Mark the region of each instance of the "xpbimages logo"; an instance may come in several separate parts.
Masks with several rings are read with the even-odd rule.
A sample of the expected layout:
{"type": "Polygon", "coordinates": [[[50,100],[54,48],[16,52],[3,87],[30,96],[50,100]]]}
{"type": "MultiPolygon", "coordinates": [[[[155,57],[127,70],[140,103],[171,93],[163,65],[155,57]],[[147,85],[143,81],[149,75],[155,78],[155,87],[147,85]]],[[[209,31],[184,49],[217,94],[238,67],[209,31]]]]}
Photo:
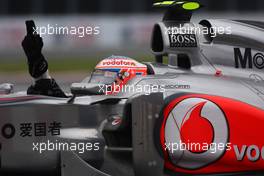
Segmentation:
{"type": "Polygon", "coordinates": [[[56,140],[57,141],[53,141],[47,140],[47,142],[33,142],[33,145],[32,150],[41,154],[45,152],[56,151],[72,151],[81,154],[85,152],[90,152],[97,151],[100,149],[100,145],[99,142],[85,142],[87,143],[81,142],[68,142],[64,141],[64,142],[56,140]]]}
{"type": "Polygon", "coordinates": [[[78,26],[74,25],[70,26],[66,25],[65,26],[61,26],[57,24],[54,25],[48,24],[44,26],[38,26],[35,28],[34,29],[33,33],[35,34],[39,34],[40,36],[49,35],[73,35],[82,38],[89,35],[99,35],[100,33],[100,27],[98,26],[78,26]]]}

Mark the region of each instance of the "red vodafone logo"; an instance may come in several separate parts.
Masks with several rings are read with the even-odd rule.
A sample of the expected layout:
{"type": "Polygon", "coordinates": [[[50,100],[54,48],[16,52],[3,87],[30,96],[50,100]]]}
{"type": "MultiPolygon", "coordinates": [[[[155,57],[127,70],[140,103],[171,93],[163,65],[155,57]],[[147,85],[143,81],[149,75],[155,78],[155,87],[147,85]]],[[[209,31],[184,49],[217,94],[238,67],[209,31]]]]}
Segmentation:
{"type": "MultiPolygon", "coordinates": [[[[199,103],[190,109],[191,112],[189,118],[185,121],[181,125],[180,129],[181,139],[185,144],[192,143],[198,144],[201,146],[205,143],[209,145],[213,142],[214,136],[214,130],[212,125],[209,120],[204,117],[201,116],[201,113],[202,109],[206,103],[205,101],[200,103],[199,103]]],[[[196,153],[205,152],[205,149],[199,148],[198,147],[190,149],[191,152],[196,153]]]]}
{"type": "Polygon", "coordinates": [[[102,62],[102,66],[126,66],[130,67],[132,66],[136,66],[136,64],[132,61],[121,59],[112,59],[110,60],[105,60],[102,62]]]}
{"type": "Polygon", "coordinates": [[[165,166],[171,168],[178,168],[190,170],[200,169],[208,165],[221,158],[225,152],[225,149],[214,151],[216,152],[211,152],[210,147],[211,144],[216,144],[220,143],[225,144],[228,142],[228,124],[224,113],[218,105],[212,101],[202,98],[192,98],[182,98],[182,99],[177,98],[171,101],[165,108],[163,114],[164,117],[160,133],[160,140],[164,154],[165,166]],[[175,147],[175,144],[189,146],[184,150],[179,149],[177,150],[172,150],[172,147],[175,147]],[[208,148],[198,147],[208,145],[208,148]]]}

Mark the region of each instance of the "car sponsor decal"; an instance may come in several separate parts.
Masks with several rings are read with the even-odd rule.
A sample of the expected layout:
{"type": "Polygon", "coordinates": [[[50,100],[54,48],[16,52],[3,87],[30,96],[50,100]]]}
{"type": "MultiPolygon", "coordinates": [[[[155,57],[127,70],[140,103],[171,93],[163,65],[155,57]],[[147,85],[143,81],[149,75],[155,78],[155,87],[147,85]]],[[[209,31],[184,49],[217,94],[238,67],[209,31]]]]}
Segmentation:
{"type": "Polygon", "coordinates": [[[0,138],[1,136],[6,139],[11,139],[16,135],[18,135],[23,138],[39,137],[54,136],[58,136],[60,135],[60,131],[62,127],[61,122],[54,121],[50,123],[44,122],[33,123],[29,122],[20,123],[18,128],[15,124],[11,123],[7,123],[0,125],[1,132],[0,134],[0,138]]]}
{"type": "Polygon", "coordinates": [[[160,142],[165,162],[165,168],[170,171],[192,174],[205,174],[220,173],[258,171],[262,170],[264,166],[264,140],[262,136],[264,131],[263,127],[264,121],[264,111],[248,104],[235,100],[223,97],[197,94],[187,95],[179,97],[171,98],[163,110],[162,115],[162,121],[160,129],[160,142]]]}
{"type": "Polygon", "coordinates": [[[245,68],[252,69],[252,68],[263,69],[264,67],[264,54],[259,52],[254,54],[252,53],[252,49],[250,48],[246,48],[245,47],[244,52],[241,52],[244,50],[242,50],[239,48],[234,48],[235,67],[236,68],[240,68],[247,69],[245,68]]]}
{"type": "Polygon", "coordinates": [[[146,66],[134,60],[130,59],[110,58],[112,59],[105,59],[100,62],[96,67],[97,69],[110,68],[131,68],[146,69],[146,66]]]}
{"type": "Polygon", "coordinates": [[[197,47],[197,42],[195,34],[169,34],[168,37],[169,37],[170,47],[197,47]]]}

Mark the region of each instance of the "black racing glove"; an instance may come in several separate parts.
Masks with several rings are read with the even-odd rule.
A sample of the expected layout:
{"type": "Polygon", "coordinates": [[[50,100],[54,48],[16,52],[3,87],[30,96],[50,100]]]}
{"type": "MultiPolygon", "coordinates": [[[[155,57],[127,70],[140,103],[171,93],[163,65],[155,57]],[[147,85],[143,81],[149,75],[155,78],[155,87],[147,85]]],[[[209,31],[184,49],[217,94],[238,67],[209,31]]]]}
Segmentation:
{"type": "Polygon", "coordinates": [[[38,78],[48,70],[48,64],[41,52],[43,47],[43,41],[41,37],[36,33],[36,27],[34,21],[30,20],[31,21],[26,21],[27,34],[22,42],[22,46],[27,57],[29,70],[30,75],[34,78],[38,78]]]}
{"type": "Polygon", "coordinates": [[[36,81],[35,85],[30,86],[27,91],[27,94],[32,95],[43,95],[57,97],[63,98],[67,98],[67,96],[65,94],[58,85],[54,79],[41,79],[37,81],[36,81]]]}

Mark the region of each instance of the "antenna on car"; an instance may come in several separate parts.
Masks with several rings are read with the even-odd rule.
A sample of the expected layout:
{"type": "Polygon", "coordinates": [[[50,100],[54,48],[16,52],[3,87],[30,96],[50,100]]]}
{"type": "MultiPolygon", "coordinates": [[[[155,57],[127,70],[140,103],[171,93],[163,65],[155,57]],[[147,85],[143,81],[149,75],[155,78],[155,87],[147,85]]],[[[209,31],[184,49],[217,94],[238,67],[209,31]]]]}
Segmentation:
{"type": "Polygon", "coordinates": [[[71,98],[70,96],[70,99],[66,102],[69,104],[70,104],[74,103],[74,101],[76,97],[76,95],[74,93],[71,98]]]}

